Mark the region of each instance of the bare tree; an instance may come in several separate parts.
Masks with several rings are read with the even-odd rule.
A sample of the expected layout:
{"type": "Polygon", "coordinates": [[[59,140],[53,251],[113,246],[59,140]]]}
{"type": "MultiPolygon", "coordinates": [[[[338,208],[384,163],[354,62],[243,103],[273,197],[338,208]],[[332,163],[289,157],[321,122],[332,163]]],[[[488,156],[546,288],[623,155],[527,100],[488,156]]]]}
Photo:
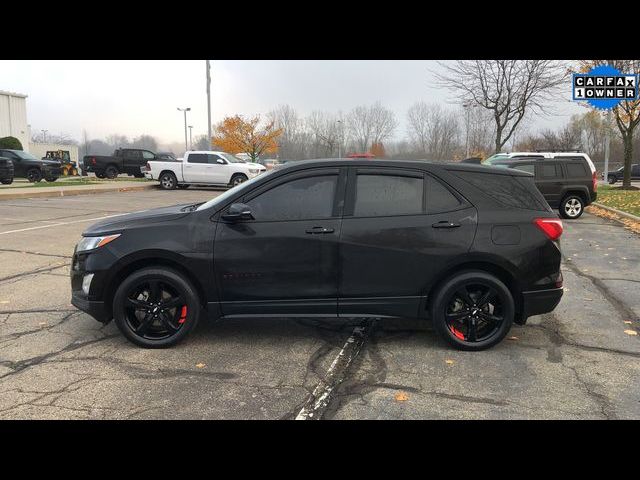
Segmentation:
{"type": "Polygon", "coordinates": [[[158,150],[158,142],[153,136],[144,134],[134,139],[133,140],[130,145],[131,147],[136,148],[146,149],[155,152],[158,150]]]}
{"type": "Polygon", "coordinates": [[[338,144],[341,140],[341,126],[339,122],[339,118],[335,115],[319,111],[314,111],[309,116],[306,121],[309,132],[314,138],[314,152],[316,156],[332,157],[337,151],[338,144]]]}
{"type": "Polygon", "coordinates": [[[282,135],[277,139],[278,145],[278,154],[280,159],[292,160],[306,157],[309,141],[304,122],[299,116],[296,110],[289,105],[281,105],[269,112],[268,117],[270,121],[274,122],[275,127],[282,130],[282,135]]]}
{"type": "Polygon", "coordinates": [[[495,138],[494,147],[495,153],[500,152],[526,114],[537,112],[544,113],[550,100],[558,94],[560,86],[565,85],[569,73],[561,62],[548,60],[460,60],[452,64],[440,63],[445,73],[436,73],[436,77],[441,85],[453,91],[461,102],[475,104],[491,112],[495,123],[495,138]]]}
{"type": "Polygon", "coordinates": [[[357,106],[347,115],[346,119],[347,127],[352,139],[359,150],[363,152],[367,151],[373,143],[381,143],[388,139],[393,133],[398,124],[394,112],[382,106],[380,102],[377,102],[370,106],[357,106]]]}
{"type": "Polygon", "coordinates": [[[122,148],[126,148],[130,143],[128,137],[124,135],[116,134],[111,134],[105,138],[106,143],[113,149],[122,148]]]}
{"type": "Polygon", "coordinates": [[[446,110],[438,105],[419,102],[410,107],[407,113],[408,132],[417,152],[424,154],[429,159],[438,161],[449,160],[453,159],[455,152],[459,147],[459,140],[460,128],[457,116],[454,112],[446,110]]]}

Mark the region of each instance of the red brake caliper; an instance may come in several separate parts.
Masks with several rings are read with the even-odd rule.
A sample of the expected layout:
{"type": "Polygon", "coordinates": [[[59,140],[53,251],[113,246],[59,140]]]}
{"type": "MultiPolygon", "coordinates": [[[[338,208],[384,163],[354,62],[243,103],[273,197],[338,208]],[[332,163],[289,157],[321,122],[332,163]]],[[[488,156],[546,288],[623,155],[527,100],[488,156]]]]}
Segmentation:
{"type": "Polygon", "coordinates": [[[461,331],[456,330],[452,325],[450,328],[453,334],[458,338],[462,340],[465,340],[464,336],[461,331]]]}
{"type": "Polygon", "coordinates": [[[185,305],[183,306],[182,307],[180,317],[178,322],[179,324],[183,324],[186,320],[187,312],[187,306],[185,305]]]}

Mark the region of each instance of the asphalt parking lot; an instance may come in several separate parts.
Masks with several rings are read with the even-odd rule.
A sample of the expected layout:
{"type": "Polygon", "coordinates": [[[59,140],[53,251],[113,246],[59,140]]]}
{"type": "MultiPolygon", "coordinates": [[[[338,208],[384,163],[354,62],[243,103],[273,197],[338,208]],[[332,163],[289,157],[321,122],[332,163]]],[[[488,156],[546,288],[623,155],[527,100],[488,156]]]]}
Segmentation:
{"type": "Polygon", "coordinates": [[[169,350],[143,350],[125,341],[112,323],[104,326],[70,305],[69,264],[74,246],[83,230],[98,218],[148,208],[208,199],[219,192],[205,189],[164,192],[156,190],[68,197],[0,201],[0,419],[104,419],[146,418],[171,419],[292,419],[297,417],[335,419],[605,419],[640,418],[640,336],[627,334],[640,330],[640,237],[614,222],[586,214],[579,221],[565,221],[563,270],[566,290],[562,302],[552,314],[531,318],[526,326],[514,326],[506,340],[492,350],[476,353],[454,351],[442,343],[427,322],[375,320],[360,322],[273,319],[202,322],[188,340],[169,350]],[[328,402],[311,417],[310,396],[334,387],[328,402]]]}

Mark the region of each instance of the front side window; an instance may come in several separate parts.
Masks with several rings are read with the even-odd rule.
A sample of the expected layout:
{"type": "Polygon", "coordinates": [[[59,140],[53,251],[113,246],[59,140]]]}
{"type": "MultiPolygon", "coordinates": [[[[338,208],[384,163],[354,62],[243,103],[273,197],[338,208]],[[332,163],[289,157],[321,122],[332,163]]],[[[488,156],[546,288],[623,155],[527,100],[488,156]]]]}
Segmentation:
{"type": "Polygon", "coordinates": [[[370,217],[377,216],[410,215],[423,213],[423,202],[424,182],[423,178],[382,174],[357,174],[354,216],[370,217]]]}
{"type": "MultiPolygon", "coordinates": [[[[218,164],[218,160],[224,160],[219,155],[213,154],[207,154],[208,158],[208,163],[211,164],[218,164]]],[[[227,163],[223,161],[222,163],[227,163]]]]}
{"type": "Polygon", "coordinates": [[[334,199],[338,177],[337,174],[299,178],[274,187],[247,202],[256,221],[282,221],[320,219],[332,217],[334,199]]]}
{"type": "Polygon", "coordinates": [[[222,156],[230,163],[246,163],[245,161],[233,155],[225,153],[223,153],[222,156]]]}
{"type": "Polygon", "coordinates": [[[127,160],[138,160],[140,157],[140,152],[131,150],[128,150],[124,152],[124,159],[127,160]]]}

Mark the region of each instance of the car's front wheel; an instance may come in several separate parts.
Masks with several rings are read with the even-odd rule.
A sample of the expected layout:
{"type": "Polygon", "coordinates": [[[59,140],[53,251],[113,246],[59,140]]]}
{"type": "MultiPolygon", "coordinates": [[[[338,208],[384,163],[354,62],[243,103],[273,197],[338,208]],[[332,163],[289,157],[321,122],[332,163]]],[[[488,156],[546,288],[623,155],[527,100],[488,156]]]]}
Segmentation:
{"type": "Polygon", "coordinates": [[[464,271],[445,281],[436,292],[431,303],[430,314],[434,327],[441,337],[457,349],[475,351],[489,348],[497,344],[505,337],[512,325],[515,313],[515,305],[511,292],[503,282],[491,274],[480,271],[464,271]]]}
{"type": "Polygon", "coordinates": [[[162,348],[175,345],[185,337],[197,324],[200,313],[200,302],[197,292],[189,280],[179,273],[166,267],[150,267],[134,272],[121,283],[116,292],[113,301],[113,314],[116,325],[126,338],[137,345],[147,348],[162,348]]]}
{"type": "Polygon", "coordinates": [[[561,217],[567,219],[575,219],[579,218],[582,214],[584,209],[584,201],[580,196],[576,195],[569,195],[563,199],[560,205],[559,212],[561,217]]]}
{"type": "Polygon", "coordinates": [[[177,186],[177,179],[174,173],[170,172],[163,172],[160,177],[159,180],[161,188],[168,190],[174,190],[177,186]]]}

